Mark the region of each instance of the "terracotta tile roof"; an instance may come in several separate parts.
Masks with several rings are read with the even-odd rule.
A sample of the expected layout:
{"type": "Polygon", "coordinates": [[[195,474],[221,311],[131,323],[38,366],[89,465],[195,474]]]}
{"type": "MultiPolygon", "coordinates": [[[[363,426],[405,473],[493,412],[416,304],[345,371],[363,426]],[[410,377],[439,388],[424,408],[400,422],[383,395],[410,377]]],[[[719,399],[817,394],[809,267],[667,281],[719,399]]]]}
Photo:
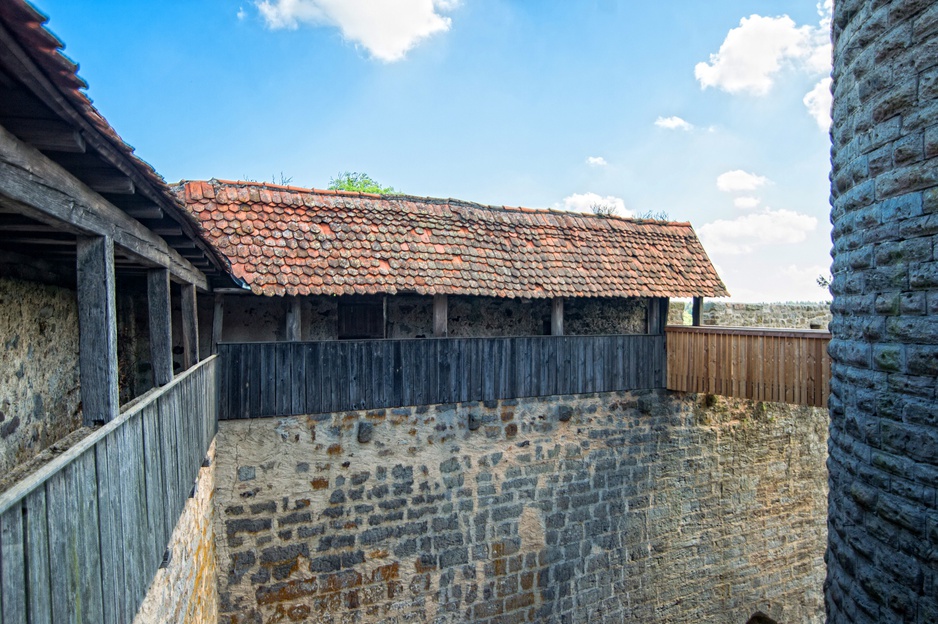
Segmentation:
{"type": "Polygon", "coordinates": [[[694,296],[725,296],[729,295],[689,223],[599,217],[566,212],[485,206],[457,200],[363,194],[216,180],[180,182],[177,193],[200,223],[205,239],[230,260],[232,273],[247,284],[254,293],[267,295],[300,294],[370,294],[409,291],[425,294],[453,294],[537,298],[557,297],[694,296]]]}

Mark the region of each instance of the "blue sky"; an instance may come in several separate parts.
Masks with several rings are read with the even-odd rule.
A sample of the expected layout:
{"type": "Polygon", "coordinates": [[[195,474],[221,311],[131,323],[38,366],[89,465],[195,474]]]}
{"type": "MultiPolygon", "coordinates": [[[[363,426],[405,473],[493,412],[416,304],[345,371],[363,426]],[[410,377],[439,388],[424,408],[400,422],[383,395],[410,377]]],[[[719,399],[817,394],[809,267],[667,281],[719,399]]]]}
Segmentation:
{"type": "Polygon", "coordinates": [[[829,49],[823,20],[828,9],[811,1],[734,0],[645,3],[623,0],[568,2],[485,0],[359,0],[177,1],[35,0],[90,85],[89,94],[108,120],[167,180],[221,178],[281,182],[322,188],[340,171],[361,171],[408,194],[461,198],[483,203],[587,210],[596,202],[616,205],[622,215],[664,211],[671,219],[692,221],[736,301],[827,299],[814,280],[829,267],[827,84],[829,49]]]}

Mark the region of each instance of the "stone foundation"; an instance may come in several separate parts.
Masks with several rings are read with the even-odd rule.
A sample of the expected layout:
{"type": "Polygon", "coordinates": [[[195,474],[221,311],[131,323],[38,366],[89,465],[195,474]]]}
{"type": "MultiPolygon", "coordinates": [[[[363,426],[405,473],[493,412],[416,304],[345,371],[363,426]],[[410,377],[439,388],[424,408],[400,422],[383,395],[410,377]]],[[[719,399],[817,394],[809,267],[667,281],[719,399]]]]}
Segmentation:
{"type": "Polygon", "coordinates": [[[212,624],[218,621],[218,603],[214,523],[215,471],[216,447],[214,441],[207,454],[208,465],[200,469],[194,495],[187,502],[183,512],[171,536],[169,547],[170,557],[168,563],[158,571],[134,620],[134,624],[212,624]]]}
{"type": "Polygon", "coordinates": [[[675,621],[744,622],[758,610],[783,622],[821,622],[826,532],[826,413],[818,409],[724,401],[698,402],[694,396],[659,391],[572,396],[221,422],[218,436],[216,515],[221,623],[253,622],[572,622],[675,621]]]}

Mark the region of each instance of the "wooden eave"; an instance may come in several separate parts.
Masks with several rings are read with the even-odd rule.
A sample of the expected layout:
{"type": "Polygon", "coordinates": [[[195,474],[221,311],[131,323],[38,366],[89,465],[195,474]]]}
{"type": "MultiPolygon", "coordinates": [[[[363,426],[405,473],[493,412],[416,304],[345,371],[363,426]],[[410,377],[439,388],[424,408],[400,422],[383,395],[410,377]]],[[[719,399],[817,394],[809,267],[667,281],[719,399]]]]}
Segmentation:
{"type": "Polygon", "coordinates": [[[210,280],[230,286],[226,262],[198,236],[194,222],[159,176],[145,163],[139,160],[78,90],[84,83],[74,74],[75,66],[57,50],[62,44],[40,25],[45,19],[26,4],[16,1],[0,10],[0,246],[5,250],[63,262],[75,260],[74,235],[112,235],[116,245],[116,267],[124,274],[140,273],[157,266],[169,269],[175,281],[195,284],[200,290],[210,290],[210,280]],[[74,202],[70,211],[61,202],[74,202]]]}

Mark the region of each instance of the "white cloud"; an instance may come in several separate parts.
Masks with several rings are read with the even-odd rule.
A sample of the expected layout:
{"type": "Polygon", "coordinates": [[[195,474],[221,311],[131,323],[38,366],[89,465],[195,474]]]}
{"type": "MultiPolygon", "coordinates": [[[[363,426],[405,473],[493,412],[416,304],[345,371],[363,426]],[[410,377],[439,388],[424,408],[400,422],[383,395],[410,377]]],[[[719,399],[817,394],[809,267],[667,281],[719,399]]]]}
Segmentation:
{"type": "MultiPolygon", "coordinates": [[[[823,14],[820,26],[798,26],[789,16],[767,17],[754,14],[747,18],[741,18],[739,26],[729,31],[718,52],[710,55],[709,62],[698,63],[695,67],[695,76],[703,88],[714,87],[732,93],[768,94],[776,77],[783,67],[789,66],[812,74],[830,72],[829,14],[823,14]]],[[[824,9],[819,4],[819,13],[824,9]]]]}
{"type": "Polygon", "coordinates": [[[600,156],[596,157],[591,156],[586,159],[587,164],[592,167],[603,167],[608,165],[608,162],[604,158],[600,156]]]}
{"type": "Polygon", "coordinates": [[[810,92],[804,96],[803,101],[809,112],[816,121],[820,129],[826,132],[829,130],[831,123],[831,109],[832,101],[831,84],[832,80],[829,76],[820,80],[810,92]]]}
{"type": "Polygon", "coordinates": [[[556,204],[555,207],[563,210],[587,213],[591,213],[593,206],[598,205],[611,206],[615,208],[615,215],[625,217],[632,216],[634,213],[626,208],[625,201],[621,198],[609,195],[604,197],[592,192],[585,193],[575,193],[564,198],[560,204],[556,204]]]}
{"type": "Polygon", "coordinates": [[[669,129],[676,129],[688,131],[693,129],[693,125],[678,116],[662,117],[659,116],[654,123],[658,127],[669,129]]]}
{"type": "Polygon", "coordinates": [[[437,12],[451,10],[459,3],[455,0],[385,0],[378,2],[367,0],[262,0],[255,3],[266,23],[271,29],[287,28],[294,29],[303,24],[335,26],[339,29],[345,39],[362,46],[375,58],[387,62],[401,60],[407,52],[423,40],[437,33],[448,31],[451,26],[451,19],[437,12]]]}
{"type": "Polygon", "coordinates": [[[246,16],[246,13],[243,7],[244,6],[240,6],[238,10],[236,15],[238,20],[244,20],[246,16]]]}
{"type": "Polygon", "coordinates": [[[718,189],[725,192],[751,191],[771,182],[768,178],[741,170],[733,170],[724,173],[717,177],[716,184],[718,189]]]}
{"type": "Polygon", "coordinates": [[[741,209],[749,209],[757,207],[760,203],[761,200],[758,198],[750,196],[742,196],[734,198],[734,207],[741,209]]]}
{"type": "Polygon", "coordinates": [[[698,230],[701,240],[708,252],[714,254],[737,255],[751,252],[758,247],[775,244],[791,244],[805,241],[808,232],[813,231],[817,225],[817,218],[792,211],[766,209],[759,213],[746,215],[730,220],[718,220],[701,226],[698,230]]]}

